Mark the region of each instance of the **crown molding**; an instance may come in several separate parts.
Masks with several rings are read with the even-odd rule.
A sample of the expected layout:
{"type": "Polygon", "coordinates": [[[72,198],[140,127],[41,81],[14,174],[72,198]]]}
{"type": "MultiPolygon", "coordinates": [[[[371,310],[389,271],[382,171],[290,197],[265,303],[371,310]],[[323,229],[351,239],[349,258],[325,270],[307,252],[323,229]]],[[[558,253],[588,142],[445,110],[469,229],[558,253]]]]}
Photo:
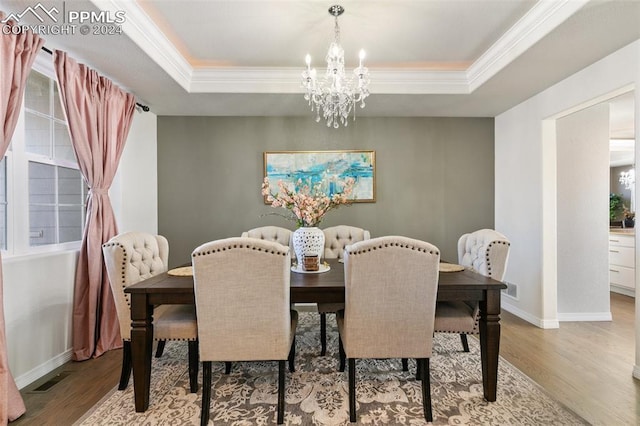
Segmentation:
{"type": "Polygon", "coordinates": [[[483,54],[467,69],[467,76],[470,92],[474,91],[506,66],[552,31],[559,25],[589,2],[591,0],[564,0],[560,1],[539,1],[512,27],[504,34],[483,54]]]}
{"type": "MultiPolygon", "coordinates": [[[[233,68],[198,68],[193,71],[189,92],[196,93],[302,93],[303,89],[301,85],[301,70],[297,68],[259,68],[235,67],[233,68]]],[[[381,94],[468,94],[468,88],[465,71],[375,70],[370,72],[371,80],[371,90],[381,94]]]]}
{"type": "MultiPolygon", "coordinates": [[[[465,71],[399,70],[370,69],[372,92],[383,94],[468,94],[474,91],[590,1],[585,0],[538,1],[525,15],[465,71]]],[[[123,31],[153,60],[186,91],[192,93],[302,93],[300,82],[301,69],[283,68],[258,68],[236,67],[222,68],[200,67],[194,68],[182,55],[135,1],[119,0],[91,0],[93,4],[101,10],[114,12],[121,10],[125,12],[126,20],[122,25],[123,31]]]]}
{"type": "Polygon", "coordinates": [[[466,94],[470,93],[465,71],[445,71],[441,70],[437,71],[427,70],[386,70],[374,69],[370,71],[371,82],[370,89],[372,93],[387,94],[466,94]]]}
{"type": "Polygon", "coordinates": [[[229,67],[231,68],[197,68],[193,70],[191,82],[189,91],[193,93],[302,93],[300,82],[302,72],[297,69],[286,68],[229,67]]]}
{"type": "Polygon", "coordinates": [[[181,86],[188,91],[191,83],[193,68],[190,64],[135,1],[119,0],[90,0],[98,9],[114,13],[121,10],[125,12],[126,19],[122,26],[123,31],[133,41],[155,62],[181,86]]]}

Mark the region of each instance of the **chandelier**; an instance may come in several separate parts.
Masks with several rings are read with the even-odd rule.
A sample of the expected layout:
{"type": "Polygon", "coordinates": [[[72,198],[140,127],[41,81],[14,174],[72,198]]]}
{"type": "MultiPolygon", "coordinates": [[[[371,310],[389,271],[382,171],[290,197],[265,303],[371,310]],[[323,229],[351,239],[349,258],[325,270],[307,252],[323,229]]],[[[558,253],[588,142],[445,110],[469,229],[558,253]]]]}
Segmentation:
{"type": "Polygon", "coordinates": [[[321,113],[329,127],[339,128],[341,122],[343,126],[348,126],[348,117],[352,110],[355,118],[355,104],[360,103],[361,109],[365,107],[364,99],[369,95],[369,70],[361,65],[365,55],[364,49],[359,52],[359,66],[353,71],[354,76],[350,78],[345,74],[344,59],[344,51],[340,44],[340,29],[338,23],[338,17],[344,12],[344,8],[338,4],[329,8],[329,14],[335,17],[335,40],[330,44],[326,58],[327,64],[326,74],[322,77],[317,77],[316,69],[311,69],[311,57],[307,54],[305,59],[307,68],[302,74],[302,85],[305,90],[304,99],[308,101],[312,111],[316,111],[316,122],[320,121],[321,113]]]}
{"type": "Polygon", "coordinates": [[[632,189],[635,183],[635,171],[634,169],[630,169],[629,171],[620,173],[619,182],[625,186],[625,189],[632,189]]]}

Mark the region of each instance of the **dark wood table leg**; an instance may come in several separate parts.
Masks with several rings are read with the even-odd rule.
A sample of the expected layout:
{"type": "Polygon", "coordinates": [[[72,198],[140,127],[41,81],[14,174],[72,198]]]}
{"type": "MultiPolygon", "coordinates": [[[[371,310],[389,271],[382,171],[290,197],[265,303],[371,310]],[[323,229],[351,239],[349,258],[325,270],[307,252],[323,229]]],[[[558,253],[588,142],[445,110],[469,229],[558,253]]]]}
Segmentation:
{"type": "Polygon", "coordinates": [[[484,394],[485,399],[490,402],[496,401],[500,335],[500,289],[486,290],[486,299],[480,302],[480,308],[481,316],[479,325],[480,331],[481,356],[484,394]]]}
{"type": "Polygon", "coordinates": [[[152,353],[153,345],[153,306],[148,304],[147,293],[135,293],[131,295],[131,316],[132,322],[131,341],[132,364],[134,384],[135,408],[136,412],[143,412],[148,408],[149,402],[151,370],[152,353]]]}

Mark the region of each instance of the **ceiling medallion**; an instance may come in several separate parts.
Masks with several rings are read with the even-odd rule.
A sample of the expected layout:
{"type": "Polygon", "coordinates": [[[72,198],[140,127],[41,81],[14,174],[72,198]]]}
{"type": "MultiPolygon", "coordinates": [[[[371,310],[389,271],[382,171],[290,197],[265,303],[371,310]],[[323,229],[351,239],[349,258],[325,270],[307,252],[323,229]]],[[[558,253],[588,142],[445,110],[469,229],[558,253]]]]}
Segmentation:
{"type": "Polygon", "coordinates": [[[359,66],[353,71],[354,75],[350,78],[345,74],[344,59],[344,51],[340,44],[340,29],[338,23],[338,17],[344,12],[344,8],[338,4],[329,8],[329,14],[335,17],[335,39],[330,45],[326,56],[327,66],[325,75],[318,79],[315,67],[311,69],[311,58],[309,54],[305,57],[307,68],[302,74],[302,85],[305,90],[304,98],[308,101],[312,111],[316,111],[316,122],[320,121],[322,113],[328,127],[339,128],[341,123],[344,127],[348,125],[348,117],[353,109],[355,121],[355,104],[360,103],[361,109],[365,107],[364,99],[370,95],[368,88],[370,82],[368,69],[362,65],[365,54],[364,49],[359,52],[359,66]]]}

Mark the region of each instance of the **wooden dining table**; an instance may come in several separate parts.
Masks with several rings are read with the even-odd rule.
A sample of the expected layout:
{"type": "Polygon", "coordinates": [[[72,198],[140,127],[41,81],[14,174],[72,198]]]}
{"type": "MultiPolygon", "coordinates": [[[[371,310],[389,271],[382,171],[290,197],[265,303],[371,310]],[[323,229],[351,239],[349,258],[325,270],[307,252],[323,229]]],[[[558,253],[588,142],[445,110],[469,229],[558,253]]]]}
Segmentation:
{"type": "MultiPolygon", "coordinates": [[[[128,287],[124,290],[131,296],[131,317],[132,321],[131,344],[135,405],[136,412],[145,412],[149,405],[153,345],[153,311],[155,306],[165,304],[195,304],[195,300],[192,276],[176,276],[166,272],[128,287]]],[[[437,301],[478,301],[480,305],[480,341],[483,385],[485,399],[491,402],[496,400],[500,331],[501,290],[507,288],[505,284],[467,269],[457,272],[440,272],[437,296],[437,301]]],[[[322,273],[305,273],[291,272],[290,289],[291,303],[344,302],[344,265],[336,260],[327,260],[330,270],[322,273]]]]}

